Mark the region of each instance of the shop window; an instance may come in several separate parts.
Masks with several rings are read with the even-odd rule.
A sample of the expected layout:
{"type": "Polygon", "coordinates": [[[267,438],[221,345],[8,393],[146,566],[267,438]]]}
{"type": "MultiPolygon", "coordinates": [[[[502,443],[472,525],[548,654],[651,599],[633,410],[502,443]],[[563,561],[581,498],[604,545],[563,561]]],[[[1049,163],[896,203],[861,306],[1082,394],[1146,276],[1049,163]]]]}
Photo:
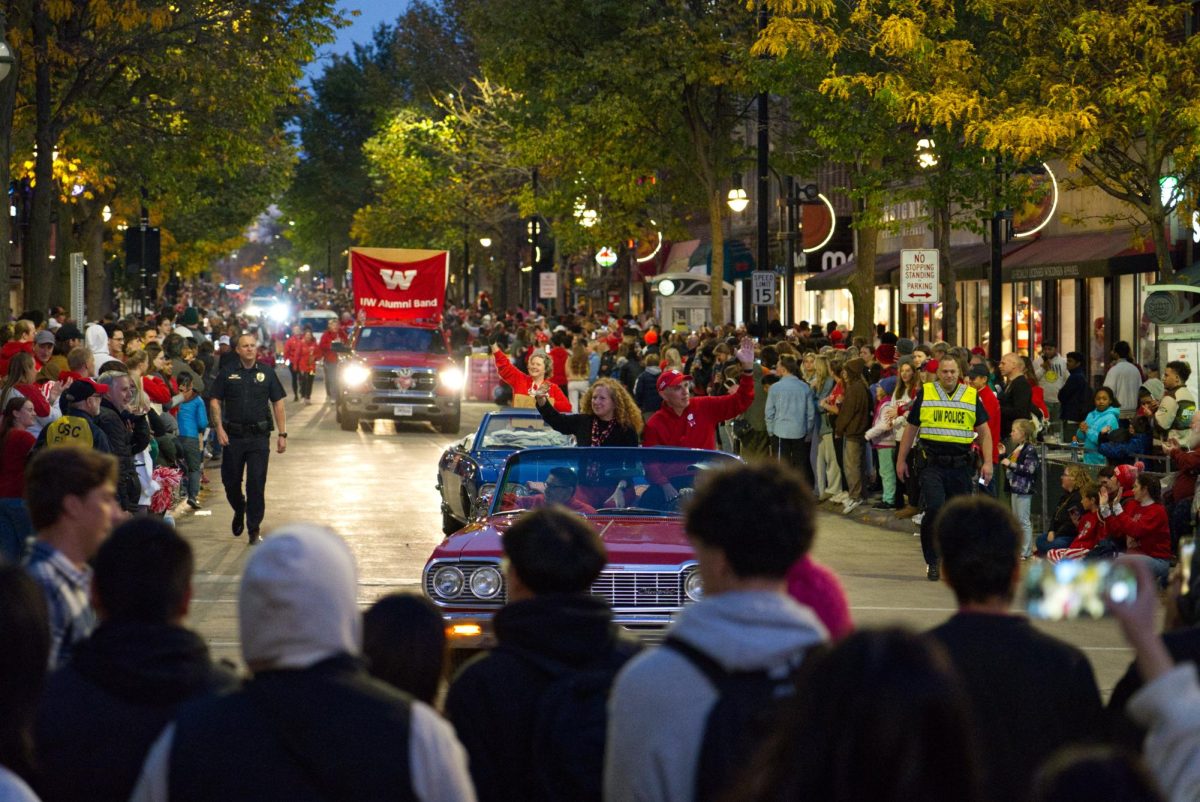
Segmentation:
{"type": "Polygon", "coordinates": [[[1087,286],[1089,314],[1092,320],[1091,331],[1091,340],[1089,344],[1090,372],[1093,378],[1102,379],[1107,370],[1108,358],[1106,339],[1106,332],[1104,288],[1105,279],[1101,277],[1087,279],[1087,286]]]}
{"type": "Polygon", "coordinates": [[[1076,280],[1069,279],[1058,281],[1059,313],[1059,330],[1056,335],[1058,339],[1058,351],[1063,354],[1077,350],[1076,343],[1076,329],[1079,312],[1076,295],[1076,280]]]}
{"type": "Polygon", "coordinates": [[[1132,274],[1118,277],[1118,296],[1114,301],[1121,304],[1120,324],[1119,339],[1134,345],[1136,341],[1136,334],[1141,315],[1141,310],[1137,308],[1136,276],[1132,274]]]}

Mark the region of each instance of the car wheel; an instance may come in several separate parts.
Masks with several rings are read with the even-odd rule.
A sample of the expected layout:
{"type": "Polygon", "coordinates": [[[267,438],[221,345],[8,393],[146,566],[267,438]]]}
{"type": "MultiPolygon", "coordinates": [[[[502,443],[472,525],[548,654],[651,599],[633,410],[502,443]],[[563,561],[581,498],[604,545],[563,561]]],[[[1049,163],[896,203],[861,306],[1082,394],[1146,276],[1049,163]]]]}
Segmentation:
{"type": "Polygon", "coordinates": [[[444,434],[457,434],[460,428],[461,422],[461,412],[449,418],[445,418],[440,420],[435,424],[438,431],[444,434]]]}
{"type": "Polygon", "coordinates": [[[343,413],[340,417],[339,424],[342,431],[351,432],[355,431],[359,425],[359,421],[357,417],[349,413],[343,413]]]}
{"type": "Polygon", "coordinates": [[[442,530],[445,535],[450,535],[458,531],[463,526],[454,516],[447,512],[443,512],[442,517],[442,530]]]}

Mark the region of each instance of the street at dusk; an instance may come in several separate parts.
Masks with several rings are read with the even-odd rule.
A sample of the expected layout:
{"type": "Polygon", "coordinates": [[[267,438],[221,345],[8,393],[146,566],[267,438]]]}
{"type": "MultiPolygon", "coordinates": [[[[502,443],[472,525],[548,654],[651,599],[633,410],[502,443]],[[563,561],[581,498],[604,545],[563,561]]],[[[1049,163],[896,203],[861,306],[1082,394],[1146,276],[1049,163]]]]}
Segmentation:
{"type": "Polygon", "coordinates": [[[1200,0],[588,0],[0,0],[0,289],[0,802],[809,802],[1200,802],[1200,15],[1200,0]]]}

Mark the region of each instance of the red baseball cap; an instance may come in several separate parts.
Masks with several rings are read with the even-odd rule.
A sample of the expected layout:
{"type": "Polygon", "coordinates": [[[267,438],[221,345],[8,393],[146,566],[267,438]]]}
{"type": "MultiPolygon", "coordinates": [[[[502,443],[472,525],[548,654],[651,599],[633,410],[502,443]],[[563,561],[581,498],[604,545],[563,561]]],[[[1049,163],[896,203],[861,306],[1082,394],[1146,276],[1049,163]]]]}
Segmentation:
{"type": "Polygon", "coordinates": [[[684,382],[688,382],[692,381],[692,377],[677,370],[667,370],[660,375],[656,383],[656,387],[660,392],[664,390],[678,385],[684,382]]]}

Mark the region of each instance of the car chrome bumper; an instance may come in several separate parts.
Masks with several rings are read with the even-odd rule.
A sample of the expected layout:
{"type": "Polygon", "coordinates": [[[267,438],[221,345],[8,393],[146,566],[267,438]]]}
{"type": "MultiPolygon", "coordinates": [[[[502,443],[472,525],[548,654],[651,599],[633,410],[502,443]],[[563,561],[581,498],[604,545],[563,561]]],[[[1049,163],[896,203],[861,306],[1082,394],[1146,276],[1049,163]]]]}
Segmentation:
{"type": "Polygon", "coordinates": [[[368,392],[343,391],[341,399],[346,412],[364,418],[372,417],[405,419],[410,417],[418,419],[443,418],[459,414],[461,403],[460,398],[456,395],[443,396],[430,393],[408,393],[373,390],[368,392]],[[396,405],[411,407],[411,415],[395,415],[396,405]]]}
{"type": "MultiPolygon", "coordinates": [[[[487,649],[497,645],[492,624],[492,614],[477,612],[443,612],[448,644],[452,649],[487,649]]],[[[613,622],[648,645],[660,643],[677,613],[661,613],[645,614],[616,612],[613,617],[613,622]]]]}

